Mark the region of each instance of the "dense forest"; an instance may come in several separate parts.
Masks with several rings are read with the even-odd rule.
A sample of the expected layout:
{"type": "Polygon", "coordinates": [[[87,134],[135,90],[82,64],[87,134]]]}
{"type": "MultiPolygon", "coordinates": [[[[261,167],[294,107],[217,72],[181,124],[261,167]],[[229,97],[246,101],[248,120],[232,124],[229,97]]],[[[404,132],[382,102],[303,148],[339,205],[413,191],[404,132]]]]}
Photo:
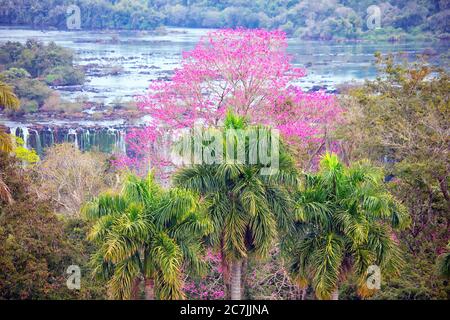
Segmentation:
{"type": "Polygon", "coordinates": [[[404,38],[426,38],[431,36],[445,39],[449,38],[450,4],[447,0],[413,0],[373,1],[343,0],[289,1],[257,0],[253,1],[237,0],[181,0],[159,1],[141,0],[137,1],[123,0],[18,0],[0,0],[0,25],[22,25],[45,29],[53,28],[66,29],[66,11],[68,5],[75,4],[81,8],[81,29],[128,29],[151,30],[164,25],[170,26],[214,28],[233,27],[264,28],[273,29],[280,28],[290,35],[307,39],[321,39],[344,38],[357,39],[361,38],[398,40],[404,38]],[[368,28],[366,21],[371,13],[366,10],[375,3],[380,9],[380,28],[372,30],[368,28]]]}
{"type": "Polygon", "coordinates": [[[0,300],[44,299],[181,300],[450,300],[450,79],[449,74],[450,0],[254,0],[0,0],[0,61],[0,300]],[[81,29],[97,32],[66,32],[70,4],[80,7],[81,29]],[[168,27],[203,28],[207,30],[175,29],[168,27]],[[78,286],[73,268],[80,270],[78,286]],[[347,75],[361,76],[352,82],[347,75]],[[141,91],[127,95],[130,89],[141,91]]]}
{"type": "MultiPolygon", "coordinates": [[[[138,99],[139,111],[153,120],[144,127],[127,133],[128,154],[107,154],[94,151],[82,152],[72,143],[56,144],[46,149],[42,160],[0,126],[0,299],[365,299],[449,299],[449,214],[450,210],[449,167],[450,80],[447,70],[433,66],[422,58],[412,63],[391,55],[376,54],[377,78],[344,89],[341,95],[303,91],[291,83],[305,76],[305,70],[293,67],[286,52],[287,40],[284,32],[246,29],[210,31],[195,48],[184,55],[182,66],[174,72],[170,81],[152,81],[147,92],[138,99]],[[258,137],[265,137],[276,127],[279,133],[276,170],[271,172],[273,162],[196,162],[183,165],[165,158],[166,154],[157,148],[167,133],[181,137],[172,147],[188,144],[196,137],[175,130],[181,128],[193,128],[198,121],[204,122],[200,135],[219,142],[218,147],[225,155],[239,153],[236,144],[243,143],[244,156],[250,158],[252,140],[235,132],[258,132],[258,137]],[[83,272],[80,290],[70,290],[66,285],[66,270],[69,265],[78,265],[83,272]],[[381,281],[379,289],[370,285],[369,266],[380,267],[381,281]],[[234,140],[222,144],[220,139],[231,135],[234,140]]],[[[8,69],[0,74],[0,105],[2,110],[16,111],[27,106],[19,101],[28,99],[19,91],[22,81],[45,83],[75,81],[64,77],[75,74],[72,53],[51,43],[46,45],[30,41],[25,44],[10,42],[2,46],[0,60],[8,69]]],[[[204,155],[214,157],[209,140],[198,146],[204,155]]]]}

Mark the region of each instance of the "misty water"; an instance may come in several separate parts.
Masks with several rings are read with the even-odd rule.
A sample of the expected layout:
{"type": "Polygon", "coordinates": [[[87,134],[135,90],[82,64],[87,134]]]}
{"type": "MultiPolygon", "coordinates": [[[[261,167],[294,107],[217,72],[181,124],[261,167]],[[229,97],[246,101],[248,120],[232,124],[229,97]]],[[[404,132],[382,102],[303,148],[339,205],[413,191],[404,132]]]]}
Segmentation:
{"type": "MultiPolygon", "coordinates": [[[[75,63],[79,65],[90,65],[95,72],[89,72],[84,86],[73,88],[56,88],[60,93],[62,98],[73,101],[79,99],[104,103],[119,102],[126,102],[145,91],[150,81],[157,79],[169,79],[174,69],[180,65],[182,51],[193,49],[197,41],[209,30],[203,29],[191,29],[167,28],[168,34],[158,35],[148,32],[74,31],[46,31],[0,28],[0,42],[11,41],[25,42],[28,38],[47,42],[54,41],[56,44],[73,49],[76,57],[75,63]],[[105,74],[107,70],[115,70],[116,74],[105,74]]],[[[373,64],[375,52],[388,53],[404,53],[405,57],[412,59],[424,52],[432,53],[432,59],[439,63],[439,55],[443,53],[448,55],[450,44],[446,42],[398,42],[394,43],[350,42],[328,42],[306,41],[298,39],[289,39],[288,51],[293,57],[293,64],[307,68],[308,74],[299,82],[306,91],[316,87],[324,87],[332,92],[340,84],[353,81],[359,82],[376,77],[376,70],[373,64]]],[[[90,121],[85,123],[78,121],[76,125],[69,122],[50,119],[39,119],[27,124],[0,118],[0,122],[6,125],[20,135],[21,130],[16,129],[26,126],[40,125],[44,131],[52,127],[66,128],[66,133],[61,139],[71,141],[77,141],[79,146],[83,147],[79,139],[86,135],[85,130],[80,129],[78,133],[73,134],[69,129],[75,127],[83,128],[90,127],[122,128],[126,125],[121,118],[114,121],[90,121]]],[[[112,144],[123,148],[123,141],[112,140],[112,144]]],[[[115,132],[109,132],[116,137],[123,137],[115,132]]],[[[27,141],[29,147],[35,144],[27,141]]],[[[38,146],[42,149],[46,146],[38,146]]]]}

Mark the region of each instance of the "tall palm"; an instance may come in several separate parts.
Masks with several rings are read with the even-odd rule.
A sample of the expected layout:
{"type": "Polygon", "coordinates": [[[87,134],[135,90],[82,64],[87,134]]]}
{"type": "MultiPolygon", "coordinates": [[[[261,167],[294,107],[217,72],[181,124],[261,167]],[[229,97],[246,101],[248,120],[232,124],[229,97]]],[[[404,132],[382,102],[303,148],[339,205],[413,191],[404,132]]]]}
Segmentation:
{"type": "Polygon", "coordinates": [[[359,293],[363,297],[373,292],[366,285],[368,267],[374,264],[380,267],[382,272],[398,272],[402,264],[401,254],[393,235],[392,228],[404,228],[409,223],[407,211],[385,190],[383,171],[363,161],[346,168],[334,154],[325,154],[320,163],[320,171],[316,174],[305,174],[301,189],[296,196],[296,219],[295,230],[282,244],[289,263],[289,267],[292,277],[299,286],[304,288],[311,283],[317,297],[321,299],[337,299],[340,282],[351,272],[357,276],[359,293]]]}
{"type": "MultiPolygon", "coordinates": [[[[0,81],[0,109],[17,110],[20,105],[20,101],[14,93],[12,88],[8,85],[0,81]]],[[[6,132],[4,128],[0,124],[0,152],[11,152],[13,147],[12,142],[10,136],[6,132]]],[[[0,176],[0,199],[1,199],[8,203],[12,203],[13,199],[9,189],[0,176]]]]}
{"type": "MultiPolygon", "coordinates": [[[[289,188],[297,184],[297,177],[293,162],[281,144],[279,156],[279,169],[277,173],[269,175],[262,175],[263,165],[255,164],[222,163],[218,164],[198,164],[181,168],[174,176],[174,184],[192,190],[201,194],[208,205],[208,212],[214,227],[213,233],[208,237],[211,246],[220,251],[226,271],[225,275],[226,291],[229,285],[231,293],[230,297],[234,300],[241,300],[242,290],[242,272],[243,262],[250,257],[265,258],[281,231],[285,232],[292,225],[293,219],[292,213],[289,209],[290,204],[289,188]]],[[[221,136],[225,137],[228,130],[239,129],[252,129],[268,130],[268,128],[248,126],[243,118],[236,117],[229,112],[224,124],[224,130],[219,130],[221,136]]],[[[246,140],[246,158],[251,147],[246,140]]],[[[228,151],[227,144],[224,142],[223,151],[225,155],[228,151]]]]}
{"type": "Polygon", "coordinates": [[[91,258],[91,263],[94,273],[108,280],[109,295],[115,299],[136,299],[139,295],[140,282],[144,280],[144,290],[146,299],[183,299],[183,272],[184,268],[193,273],[204,273],[206,266],[202,259],[203,251],[202,237],[211,231],[211,226],[197,196],[190,191],[179,189],[164,190],[156,183],[150,174],[145,180],[131,175],[127,179],[120,194],[106,193],[102,194],[83,208],[84,214],[95,222],[88,237],[98,245],[98,249],[91,258]]]}

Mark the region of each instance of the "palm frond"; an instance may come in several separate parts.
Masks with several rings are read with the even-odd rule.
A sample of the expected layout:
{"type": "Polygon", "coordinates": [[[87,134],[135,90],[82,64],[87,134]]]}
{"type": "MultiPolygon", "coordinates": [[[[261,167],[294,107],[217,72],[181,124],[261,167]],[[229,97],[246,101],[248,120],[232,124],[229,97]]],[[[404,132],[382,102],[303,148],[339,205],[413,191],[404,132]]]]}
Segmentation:
{"type": "Polygon", "coordinates": [[[0,178],[0,199],[7,203],[7,204],[11,204],[14,203],[14,200],[11,194],[11,192],[9,188],[4,181],[0,178]]]}
{"type": "Polygon", "coordinates": [[[12,87],[0,81],[0,107],[11,110],[18,110],[20,106],[20,102],[16,95],[15,95],[12,87]]]}
{"type": "Polygon", "coordinates": [[[343,259],[343,243],[336,234],[327,234],[319,243],[319,245],[314,252],[311,258],[312,267],[315,271],[313,278],[313,285],[316,295],[320,299],[329,299],[332,293],[338,286],[338,284],[341,266],[343,259]]]}
{"type": "Polygon", "coordinates": [[[3,126],[0,125],[0,152],[2,152],[9,153],[13,151],[13,142],[11,138],[11,135],[6,132],[3,126]]]}
{"type": "Polygon", "coordinates": [[[109,293],[111,298],[117,300],[127,300],[131,299],[132,291],[135,279],[139,276],[139,268],[135,261],[131,258],[116,264],[113,275],[108,282],[109,293]]]}

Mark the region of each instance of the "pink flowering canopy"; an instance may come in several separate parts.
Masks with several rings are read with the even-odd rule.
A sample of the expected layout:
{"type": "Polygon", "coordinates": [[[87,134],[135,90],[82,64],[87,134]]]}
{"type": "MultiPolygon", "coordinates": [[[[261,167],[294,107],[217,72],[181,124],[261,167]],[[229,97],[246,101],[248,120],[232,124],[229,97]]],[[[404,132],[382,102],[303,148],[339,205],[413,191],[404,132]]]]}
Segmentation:
{"type": "Polygon", "coordinates": [[[335,97],[321,92],[308,93],[303,91],[295,83],[306,74],[304,69],[292,67],[291,58],[287,53],[287,42],[285,33],[281,31],[269,31],[261,29],[224,29],[210,32],[202,38],[193,50],[183,53],[181,67],[175,70],[171,81],[151,81],[148,92],[138,98],[138,107],[151,117],[146,129],[132,131],[128,136],[129,148],[133,156],[119,159],[119,164],[132,165],[168,165],[168,160],[162,158],[155,149],[155,145],[163,134],[175,129],[190,127],[199,122],[205,125],[219,125],[227,109],[231,109],[237,114],[245,116],[253,122],[277,127],[288,142],[303,143],[320,143],[326,132],[332,128],[340,113],[335,97]]]}

